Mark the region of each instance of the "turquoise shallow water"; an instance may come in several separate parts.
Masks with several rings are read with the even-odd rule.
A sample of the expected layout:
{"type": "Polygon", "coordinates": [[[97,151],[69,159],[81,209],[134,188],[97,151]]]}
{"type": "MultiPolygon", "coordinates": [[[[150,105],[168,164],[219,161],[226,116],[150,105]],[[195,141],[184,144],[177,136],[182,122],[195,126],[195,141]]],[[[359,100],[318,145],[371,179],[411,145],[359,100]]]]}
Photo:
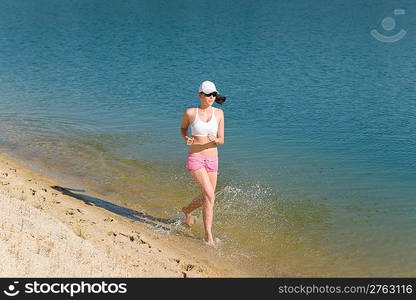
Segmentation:
{"type": "Polygon", "coordinates": [[[300,1],[205,1],[73,1],[66,3],[55,1],[1,1],[0,6],[0,142],[2,149],[47,167],[49,173],[66,178],[77,178],[74,183],[109,200],[140,207],[158,216],[173,217],[197,192],[184,167],[186,148],[180,137],[179,128],[183,109],[199,104],[196,95],[199,82],[211,79],[228,99],[222,107],[226,118],[226,144],[219,149],[220,169],[217,196],[215,230],[225,244],[225,253],[253,266],[260,274],[308,276],[412,276],[416,275],[415,208],[416,127],[415,70],[415,4],[408,1],[300,1]],[[401,41],[388,44],[377,41],[369,34],[373,28],[387,35],[395,33],[404,28],[408,33],[401,41]],[[381,21],[388,16],[395,18],[397,27],[391,33],[382,30],[381,21]],[[396,8],[406,9],[406,15],[393,15],[396,8]]]}

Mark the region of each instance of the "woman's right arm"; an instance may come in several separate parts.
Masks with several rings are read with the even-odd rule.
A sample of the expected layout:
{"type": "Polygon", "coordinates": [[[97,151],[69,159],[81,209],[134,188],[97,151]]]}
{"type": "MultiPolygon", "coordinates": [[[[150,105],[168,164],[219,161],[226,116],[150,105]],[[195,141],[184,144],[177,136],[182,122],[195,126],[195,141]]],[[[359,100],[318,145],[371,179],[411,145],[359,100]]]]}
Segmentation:
{"type": "Polygon", "coordinates": [[[186,142],[191,138],[187,136],[188,129],[189,125],[189,119],[188,110],[186,109],[183,115],[182,121],[181,125],[180,130],[181,135],[185,142],[186,142]]]}

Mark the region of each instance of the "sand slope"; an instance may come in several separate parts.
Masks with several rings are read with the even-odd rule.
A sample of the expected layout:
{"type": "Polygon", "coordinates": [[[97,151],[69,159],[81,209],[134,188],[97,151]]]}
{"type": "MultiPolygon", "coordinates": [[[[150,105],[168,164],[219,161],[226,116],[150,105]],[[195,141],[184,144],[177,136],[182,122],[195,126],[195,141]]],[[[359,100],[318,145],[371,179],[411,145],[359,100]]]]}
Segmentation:
{"type": "Polygon", "coordinates": [[[0,154],[0,276],[5,277],[245,277],[250,276],[215,256],[215,249],[204,249],[199,240],[187,235],[183,228],[177,229],[178,224],[172,224],[137,211],[111,204],[101,199],[92,197],[84,199],[81,193],[61,188],[57,182],[41,174],[36,173],[4,154],[0,154]]]}

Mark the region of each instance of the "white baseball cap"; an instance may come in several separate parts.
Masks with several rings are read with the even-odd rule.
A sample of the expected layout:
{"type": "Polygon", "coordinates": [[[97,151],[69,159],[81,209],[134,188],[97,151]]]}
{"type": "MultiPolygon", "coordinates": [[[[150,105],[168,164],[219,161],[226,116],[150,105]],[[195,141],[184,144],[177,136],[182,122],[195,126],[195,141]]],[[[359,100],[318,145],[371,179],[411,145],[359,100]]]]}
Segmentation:
{"type": "Polygon", "coordinates": [[[214,83],[210,81],[203,81],[200,86],[198,91],[199,93],[202,92],[206,94],[209,94],[215,92],[219,93],[218,92],[214,83]]]}

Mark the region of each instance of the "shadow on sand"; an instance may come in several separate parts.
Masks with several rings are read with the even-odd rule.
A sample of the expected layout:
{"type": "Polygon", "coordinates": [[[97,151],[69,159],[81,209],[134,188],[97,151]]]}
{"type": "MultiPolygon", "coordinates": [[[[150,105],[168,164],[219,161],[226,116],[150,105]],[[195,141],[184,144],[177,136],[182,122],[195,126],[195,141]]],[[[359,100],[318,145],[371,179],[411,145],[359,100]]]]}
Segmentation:
{"type": "Polygon", "coordinates": [[[59,186],[51,186],[51,188],[62,193],[63,194],[81,200],[88,205],[94,205],[103,208],[116,214],[130,219],[136,221],[150,225],[155,228],[163,230],[167,232],[174,232],[181,235],[193,238],[195,237],[181,231],[166,226],[164,225],[178,224],[178,220],[172,219],[160,218],[156,217],[134,210],[111,203],[95,197],[89,196],[85,194],[81,194],[80,192],[85,192],[85,190],[66,188],[59,186]]]}

